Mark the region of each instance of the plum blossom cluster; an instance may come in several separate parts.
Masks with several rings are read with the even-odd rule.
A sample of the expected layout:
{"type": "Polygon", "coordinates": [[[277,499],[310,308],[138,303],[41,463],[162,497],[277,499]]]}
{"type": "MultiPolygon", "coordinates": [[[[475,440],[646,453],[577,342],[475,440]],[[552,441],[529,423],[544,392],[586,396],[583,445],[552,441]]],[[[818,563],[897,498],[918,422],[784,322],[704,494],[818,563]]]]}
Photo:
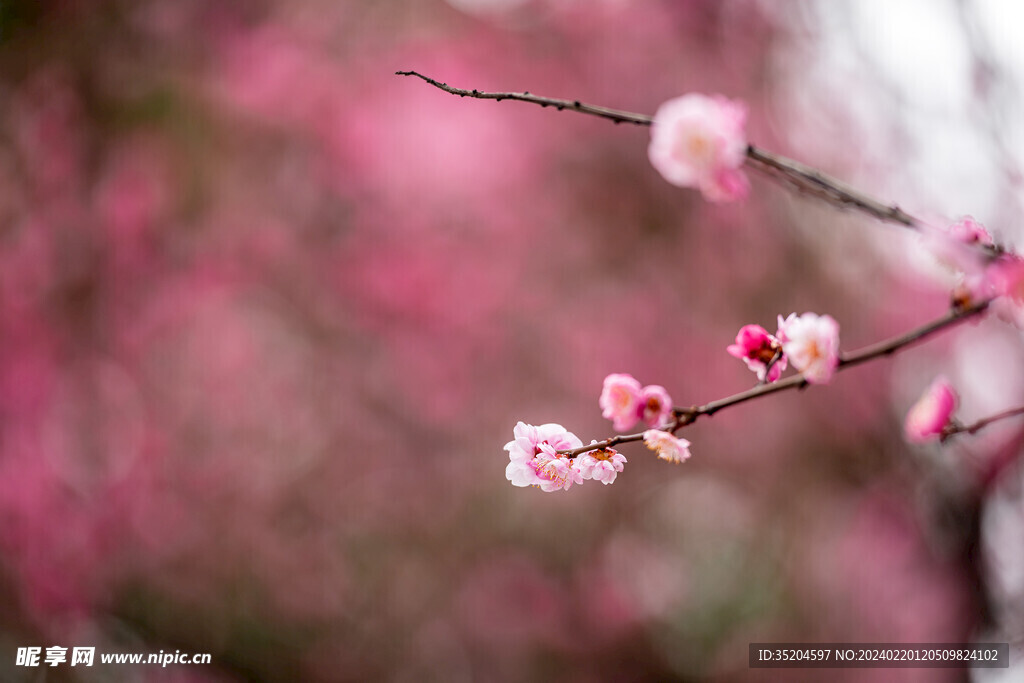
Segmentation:
{"type": "Polygon", "coordinates": [[[663,425],[672,413],[672,401],[665,388],[659,385],[642,386],[632,375],[624,373],[612,373],[605,378],[599,401],[603,417],[612,420],[614,428],[618,431],[628,430],[640,421],[653,428],[663,425]]]}
{"type": "MultiPolygon", "coordinates": [[[[997,246],[985,227],[968,215],[942,229],[926,224],[898,209],[855,192],[815,170],[749,145],[745,137],[746,105],[723,97],[691,93],[665,102],[652,117],[522,93],[489,93],[457,89],[414,72],[397,72],[418,77],[452,94],[494,99],[516,99],[600,116],[615,121],[651,125],[648,155],[653,167],[671,184],[700,190],[706,201],[727,202],[746,198],[750,183],[741,168],[749,158],[760,169],[790,181],[798,188],[827,189],[820,197],[841,207],[851,206],[874,217],[915,229],[924,237],[927,250],[957,273],[960,281],[953,293],[953,308],[946,317],[847,357],[850,364],[887,354],[941,329],[989,309],[1024,329],[1024,259],[997,246]]],[[[615,373],[606,376],[599,402],[603,414],[621,433],[641,421],[649,428],[641,434],[621,435],[584,447],[579,438],[556,423],[534,426],[519,422],[506,449],[510,456],[505,475],[514,486],[535,486],[546,492],[565,490],[590,478],[610,485],[627,461],[611,445],[640,440],[661,459],[678,464],[690,458],[690,442],[673,434],[698,417],[773,391],[773,387],[759,388],[701,406],[675,409],[665,388],[658,385],[642,386],[631,374],[615,373]]],[[[746,365],[763,385],[778,382],[787,368],[793,367],[807,384],[826,384],[843,364],[839,350],[839,324],[830,316],[810,312],[779,317],[775,335],[755,323],[744,325],[726,351],[746,365]]],[[[907,440],[919,443],[977,430],[997,420],[1024,414],[1024,407],[1014,408],[963,427],[953,419],[958,397],[946,378],[937,378],[906,415],[904,430],[907,440]]],[[[803,385],[789,381],[784,388],[803,385]]]]}
{"type": "Polygon", "coordinates": [[[515,486],[521,487],[534,486],[546,492],[565,490],[590,479],[607,484],[613,483],[626,462],[625,456],[611,448],[597,448],[574,458],[559,452],[581,447],[582,443],[578,437],[559,424],[551,423],[535,426],[520,421],[514,429],[514,439],[506,444],[504,449],[509,452],[510,461],[506,468],[506,477],[515,486]]]}
{"type": "MultiPolygon", "coordinates": [[[[515,486],[523,487],[532,486],[548,492],[568,489],[587,480],[599,481],[606,485],[614,482],[628,460],[607,442],[590,441],[592,448],[584,448],[581,439],[558,424],[551,423],[535,426],[520,421],[513,430],[513,439],[503,447],[510,454],[505,477],[515,486]]],[[[666,426],[673,413],[672,401],[664,387],[657,385],[643,386],[629,374],[615,373],[605,378],[599,402],[605,418],[612,419],[617,431],[627,430],[642,420],[650,428],[641,435],[633,435],[622,440],[642,440],[660,458],[676,464],[690,458],[689,442],[655,427],[666,426]]]]}
{"type": "Polygon", "coordinates": [[[993,238],[984,226],[968,215],[944,227],[924,224],[920,227],[924,249],[937,263],[955,274],[956,282],[953,293],[953,299],[964,304],[992,297],[992,284],[987,271],[992,262],[991,253],[997,253],[993,238]]]}
{"type": "Polygon", "coordinates": [[[995,246],[992,236],[985,227],[970,216],[965,216],[941,231],[927,226],[925,234],[927,248],[939,262],[949,267],[958,275],[959,281],[954,292],[954,300],[962,305],[983,301],[991,301],[991,309],[1000,318],[1024,330],[1024,260],[1019,255],[1003,251],[995,246]],[[978,246],[992,250],[987,254],[978,250],[978,246]]]}
{"type": "MultiPolygon", "coordinates": [[[[994,248],[993,238],[986,228],[970,216],[965,216],[950,225],[943,231],[928,229],[925,234],[927,246],[938,261],[954,269],[961,280],[954,291],[954,302],[962,306],[988,300],[990,309],[1005,321],[1024,329],[1024,259],[1015,254],[994,249],[993,256],[986,258],[970,248],[980,246],[994,248]]],[[[994,421],[1021,414],[1022,408],[1013,409],[982,420],[969,427],[961,426],[953,417],[959,402],[956,392],[946,376],[939,376],[928,387],[907,413],[904,423],[904,435],[908,442],[919,444],[944,439],[959,432],[973,432],[994,421]]]]}
{"type": "Polygon", "coordinates": [[[722,97],[691,93],[668,101],[661,105],[653,118],[650,144],[648,150],[650,162],[665,179],[674,185],[699,189],[704,197],[711,202],[729,202],[745,198],[749,192],[749,181],[740,168],[746,158],[747,144],[744,132],[747,110],[743,103],[722,97]]]}
{"type": "MultiPolygon", "coordinates": [[[[674,435],[674,431],[688,423],[679,419],[667,390],[661,385],[643,385],[629,373],[613,373],[606,376],[598,402],[604,418],[612,420],[614,428],[620,432],[628,430],[641,421],[649,428],[641,434],[614,438],[602,443],[592,440],[590,449],[584,448],[581,440],[559,424],[551,423],[535,426],[520,421],[513,430],[514,438],[503,447],[510,454],[505,477],[516,487],[534,486],[545,492],[566,490],[589,479],[608,484],[613,483],[626,462],[626,457],[611,447],[612,443],[640,440],[661,459],[674,463],[684,462],[691,457],[689,441],[674,435]]],[[[775,382],[789,363],[810,383],[827,383],[839,365],[839,326],[831,316],[808,313],[799,316],[794,313],[785,319],[779,316],[777,333],[772,335],[758,325],[745,325],[727,351],[741,360],[763,381],[775,382]]]]}
{"type": "Polygon", "coordinates": [[[736,335],[735,343],[727,347],[728,353],[744,362],[749,369],[755,372],[760,382],[776,382],[790,363],[809,383],[822,384],[829,382],[839,364],[839,325],[832,317],[808,312],[800,316],[793,313],[786,318],[778,317],[778,329],[775,335],[770,335],[763,327],[753,324],[744,325],[736,335]]]}

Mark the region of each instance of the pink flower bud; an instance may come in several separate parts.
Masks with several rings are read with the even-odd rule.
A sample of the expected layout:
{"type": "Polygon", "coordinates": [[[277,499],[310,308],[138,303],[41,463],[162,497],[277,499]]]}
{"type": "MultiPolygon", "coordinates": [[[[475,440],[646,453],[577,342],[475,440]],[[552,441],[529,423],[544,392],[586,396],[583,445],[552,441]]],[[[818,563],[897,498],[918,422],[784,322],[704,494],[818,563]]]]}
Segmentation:
{"type": "Polygon", "coordinates": [[[956,407],[957,400],[955,392],[946,377],[937,377],[909,411],[906,418],[904,429],[907,440],[913,443],[922,443],[937,437],[941,435],[945,427],[949,424],[951,416],[956,407]]]}
{"type": "Polygon", "coordinates": [[[629,429],[636,423],[641,406],[642,389],[640,383],[629,374],[610,374],[605,379],[599,402],[604,418],[613,420],[614,429],[621,432],[629,429]]]}
{"type": "Polygon", "coordinates": [[[639,416],[648,427],[658,427],[665,424],[672,412],[672,401],[666,390],[661,385],[649,385],[642,389],[639,405],[639,416]]]}
{"type": "Polygon", "coordinates": [[[775,360],[767,374],[769,382],[777,381],[788,362],[782,351],[782,346],[778,339],[771,335],[762,327],[758,325],[750,324],[741,328],[736,337],[735,343],[727,347],[727,353],[743,361],[751,371],[755,372],[760,382],[765,380],[768,364],[775,360]]]}
{"type": "Polygon", "coordinates": [[[949,226],[947,231],[949,236],[956,241],[966,244],[974,244],[993,245],[993,239],[984,226],[969,216],[964,216],[958,221],[949,226]]]}

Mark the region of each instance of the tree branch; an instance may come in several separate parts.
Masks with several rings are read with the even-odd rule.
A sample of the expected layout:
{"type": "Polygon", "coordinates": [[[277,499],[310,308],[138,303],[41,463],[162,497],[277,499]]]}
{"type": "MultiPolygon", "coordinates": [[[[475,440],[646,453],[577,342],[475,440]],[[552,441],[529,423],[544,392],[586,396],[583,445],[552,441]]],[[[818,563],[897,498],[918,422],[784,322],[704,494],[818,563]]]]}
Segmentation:
{"type": "Polygon", "coordinates": [[[815,197],[841,208],[853,208],[882,221],[893,223],[917,230],[921,229],[921,223],[916,219],[895,205],[886,205],[875,199],[856,190],[842,182],[800,162],[749,145],[746,153],[749,166],[790,185],[799,191],[815,197]]]}
{"type": "Polygon", "coordinates": [[[973,434],[992,423],[1005,419],[1017,416],[1024,415],[1024,406],[1007,410],[979,420],[969,425],[953,424],[944,429],[941,436],[941,440],[944,441],[951,436],[962,433],[973,434]]]}
{"type": "MultiPolygon", "coordinates": [[[[887,205],[814,168],[749,144],[746,151],[747,164],[752,168],[803,193],[807,194],[839,208],[857,210],[879,220],[920,231],[922,223],[895,205],[887,205]]],[[[653,120],[652,116],[587,104],[579,101],[540,96],[525,92],[490,92],[457,88],[414,71],[396,71],[396,75],[416,77],[450,94],[481,99],[521,101],[562,110],[566,109],[607,119],[617,124],[625,122],[649,127],[653,120]]],[[[975,247],[991,258],[1005,252],[997,246],[979,244],[975,247]]]]}
{"type": "MultiPolygon", "coordinates": [[[[837,207],[854,209],[879,220],[919,231],[924,228],[924,224],[894,204],[888,205],[812,167],[749,144],[746,151],[747,165],[778,181],[837,207]]],[[[414,71],[396,71],[396,75],[416,77],[450,94],[478,99],[514,100],[592,115],[619,123],[650,126],[654,120],[652,116],[587,104],[579,101],[540,96],[525,92],[490,92],[457,88],[414,71]]],[[[986,310],[989,300],[966,306],[955,306],[944,316],[902,335],[888,339],[840,357],[837,371],[888,355],[986,310]]],[[[673,409],[673,420],[661,428],[673,433],[704,416],[710,416],[719,410],[778,392],[806,387],[809,383],[800,374],[772,383],[762,383],[746,391],[702,405],[673,409]]],[[[644,433],[614,436],[593,444],[559,452],[572,457],[587,452],[623,443],[641,441],[644,433]]],[[[973,433],[995,421],[1024,413],[1023,407],[992,416],[968,426],[956,426],[943,433],[943,439],[962,432],[973,433]]],[[[977,243],[973,245],[991,259],[1006,252],[1002,247],[977,243]]],[[[766,367],[766,376],[776,361],[776,356],[766,367]]]]}
{"type": "Polygon", "coordinates": [[[396,71],[395,75],[410,76],[415,76],[448,93],[462,97],[470,97],[478,99],[492,99],[497,101],[512,100],[537,104],[543,107],[553,106],[560,111],[566,109],[596,116],[610,120],[616,123],[628,122],[636,125],[649,126],[652,122],[652,117],[646,115],[612,109],[583,103],[577,100],[567,100],[534,95],[528,92],[485,92],[474,89],[469,90],[453,87],[414,71],[396,71]]]}
{"type": "MultiPolygon", "coordinates": [[[[938,332],[984,312],[988,308],[989,300],[968,306],[954,308],[943,316],[905,333],[873,344],[851,353],[841,355],[837,369],[839,371],[888,355],[922,340],[938,332]]],[[[770,384],[760,384],[748,390],[698,406],[674,407],[672,421],[661,428],[672,433],[694,422],[702,416],[710,416],[722,409],[779,392],[807,387],[808,381],[801,375],[797,374],[770,384]]],[[[619,435],[582,447],[557,451],[572,458],[583,453],[624,443],[642,441],[643,433],[619,435]]],[[[986,425],[972,426],[978,429],[986,425]]]]}

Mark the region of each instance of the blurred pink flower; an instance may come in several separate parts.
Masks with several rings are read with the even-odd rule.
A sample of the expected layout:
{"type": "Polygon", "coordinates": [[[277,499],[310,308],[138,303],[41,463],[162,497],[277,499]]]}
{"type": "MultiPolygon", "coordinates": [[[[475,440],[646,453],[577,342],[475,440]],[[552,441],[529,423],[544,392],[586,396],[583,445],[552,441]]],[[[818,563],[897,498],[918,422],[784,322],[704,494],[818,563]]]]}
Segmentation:
{"type": "Polygon", "coordinates": [[[31,180],[36,191],[48,196],[60,196],[64,199],[70,198],[81,184],[84,152],[82,103],[74,87],[70,74],[59,68],[41,70],[28,79],[20,89],[10,94],[10,129],[6,132],[23,159],[25,176],[31,180]]]}
{"type": "Polygon", "coordinates": [[[665,423],[672,410],[672,401],[666,389],[659,385],[649,385],[642,388],[638,381],[629,374],[610,374],[605,379],[599,403],[603,410],[603,417],[613,420],[614,428],[618,431],[624,431],[632,427],[637,421],[642,420],[650,427],[656,427],[665,423]]]}
{"type": "Polygon", "coordinates": [[[759,380],[764,382],[769,362],[778,355],[779,357],[767,373],[769,382],[777,381],[787,366],[787,360],[782,351],[782,346],[778,339],[771,335],[762,327],[758,325],[750,324],[742,327],[737,334],[735,343],[726,348],[729,354],[743,361],[750,370],[756,373],[759,380]]]}
{"type": "Polygon", "coordinates": [[[691,187],[699,189],[707,200],[714,202],[728,202],[744,198],[748,194],[749,184],[745,175],[739,170],[744,161],[747,145],[744,131],[747,109],[743,103],[721,97],[692,93],[668,101],[661,105],[654,116],[651,140],[648,151],[650,162],[668,182],[681,187],[691,187]]]}
{"type": "Polygon", "coordinates": [[[579,456],[576,460],[576,464],[584,480],[589,479],[600,481],[606,485],[614,482],[618,472],[623,471],[624,464],[628,460],[620,453],[611,447],[588,452],[579,456]]]}
{"type": "Polygon", "coordinates": [[[948,231],[949,236],[958,241],[967,244],[977,244],[992,245],[993,241],[991,236],[983,225],[979,223],[970,216],[964,216],[958,221],[949,226],[948,231]]]}
{"type": "Polygon", "coordinates": [[[907,440],[913,443],[922,443],[941,435],[956,407],[957,397],[949,381],[945,377],[941,376],[934,380],[910,410],[907,415],[904,427],[904,432],[907,440]]]}
{"type": "Polygon", "coordinates": [[[646,425],[652,428],[662,426],[667,420],[672,411],[672,400],[665,388],[659,385],[648,385],[643,388],[640,398],[640,406],[639,415],[646,425]]]}
{"type": "Polygon", "coordinates": [[[985,277],[991,292],[996,298],[992,304],[992,309],[1002,318],[1021,328],[1024,328],[1024,259],[1015,256],[1001,259],[988,268],[985,277]]]}
{"type": "Polygon", "coordinates": [[[674,463],[680,463],[690,458],[691,454],[689,448],[690,444],[688,440],[676,437],[665,431],[652,429],[644,432],[643,437],[645,445],[656,452],[659,458],[674,463]]]}
{"type": "Polygon", "coordinates": [[[959,279],[957,289],[963,297],[971,301],[979,300],[985,296],[985,289],[988,285],[985,273],[989,262],[977,245],[993,245],[992,238],[983,226],[970,217],[965,217],[955,223],[946,225],[927,222],[921,225],[921,239],[926,252],[930,254],[943,269],[954,271],[959,279]]]}
{"type": "MultiPolygon", "coordinates": [[[[940,642],[961,637],[978,618],[977,606],[973,602],[960,565],[936,554],[914,510],[912,497],[897,491],[874,489],[844,501],[834,509],[821,509],[814,531],[800,542],[806,545],[806,561],[803,565],[811,574],[800,578],[803,591],[838,608],[819,619],[819,628],[855,641],[867,634],[894,642],[940,642]]],[[[900,680],[931,681],[940,680],[932,675],[900,680]]],[[[871,680],[898,680],[890,676],[871,680]]]]}
{"type": "Polygon", "coordinates": [[[794,368],[801,372],[806,380],[811,383],[822,384],[829,382],[839,362],[839,325],[831,316],[808,313],[798,316],[794,313],[784,320],[779,315],[779,329],[776,335],[782,344],[784,352],[791,362],[794,368]]]}
{"type": "Polygon", "coordinates": [[[605,379],[602,392],[598,403],[603,410],[602,417],[613,420],[614,429],[618,431],[624,431],[630,428],[636,423],[643,390],[639,382],[629,374],[616,373],[608,375],[605,379]]]}
{"type": "Polygon", "coordinates": [[[582,483],[582,475],[571,459],[558,455],[555,451],[580,447],[582,443],[578,437],[564,429],[561,425],[550,423],[539,426],[529,425],[520,421],[514,429],[514,439],[506,444],[504,448],[509,452],[510,462],[506,469],[506,477],[516,487],[537,486],[546,492],[570,488],[573,483],[582,483]]]}
{"type": "Polygon", "coordinates": [[[462,575],[451,584],[456,590],[453,601],[454,614],[463,624],[471,640],[491,643],[503,652],[524,653],[541,643],[548,647],[561,648],[573,642],[567,607],[572,596],[562,579],[543,568],[537,557],[517,550],[484,556],[480,561],[461,567],[462,575]]]}

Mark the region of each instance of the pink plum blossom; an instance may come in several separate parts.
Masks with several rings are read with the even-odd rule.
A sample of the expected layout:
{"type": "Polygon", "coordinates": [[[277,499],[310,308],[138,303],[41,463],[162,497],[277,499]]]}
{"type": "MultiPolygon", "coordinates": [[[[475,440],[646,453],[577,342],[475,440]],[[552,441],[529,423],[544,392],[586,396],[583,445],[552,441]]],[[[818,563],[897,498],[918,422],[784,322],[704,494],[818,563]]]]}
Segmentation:
{"type": "Polygon", "coordinates": [[[801,372],[809,383],[822,384],[829,382],[839,362],[839,324],[830,316],[807,313],[799,317],[794,313],[784,320],[779,316],[779,328],[776,336],[782,344],[783,350],[795,369],[801,372]]]}
{"type": "Polygon", "coordinates": [[[692,93],[667,101],[661,105],[654,116],[650,143],[648,151],[650,162],[668,182],[681,187],[698,188],[709,202],[727,202],[745,198],[749,191],[749,182],[740,168],[744,161],[747,145],[744,129],[747,111],[744,103],[721,97],[692,93]]]}
{"type": "Polygon", "coordinates": [[[641,393],[639,416],[648,427],[657,427],[665,423],[672,411],[672,400],[665,388],[659,385],[649,385],[644,387],[641,393]]]}
{"type": "Polygon", "coordinates": [[[1005,257],[992,264],[986,273],[985,279],[988,284],[989,292],[996,297],[992,303],[992,309],[997,315],[1020,328],[1024,328],[1024,259],[1017,257],[1005,257]]]}
{"type": "Polygon", "coordinates": [[[690,442],[685,439],[676,437],[668,432],[660,430],[651,429],[644,432],[643,439],[646,446],[657,453],[659,458],[674,463],[680,463],[690,458],[690,442]]]}
{"type": "Polygon", "coordinates": [[[909,411],[905,421],[904,430],[907,440],[913,443],[922,443],[941,435],[945,427],[949,424],[951,416],[956,407],[957,397],[949,381],[941,376],[935,379],[909,411]]]}
{"type": "Polygon", "coordinates": [[[573,460],[555,451],[577,448],[582,445],[580,439],[560,425],[553,423],[535,426],[520,421],[514,429],[514,439],[503,447],[509,452],[510,462],[506,469],[506,477],[516,487],[537,486],[547,493],[562,489],[568,490],[573,484],[582,483],[583,477],[579,468],[573,460]]]}
{"type": "Polygon", "coordinates": [[[971,217],[965,217],[947,226],[925,223],[921,225],[921,237],[926,251],[943,267],[954,272],[959,277],[958,291],[969,300],[982,299],[985,283],[983,275],[988,264],[984,251],[976,247],[980,245],[992,246],[993,241],[986,229],[971,217]]]}
{"type": "Polygon", "coordinates": [[[588,452],[577,457],[576,463],[584,480],[589,479],[600,481],[606,485],[614,482],[618,472],[623,471],[624,465],[627,461],[624,455],[612,448],[604,448],[588,452]]]}
{"type": "Polygon", "coordinates": [[[672,400],[665,388],[659,385],[650,385],[642,387],[638,381],[629,374],[617,373],[606,376],[599,403],[603,410],[603,417],[613,420],[614,428],[618,431],[625,431],[641,420],[650,427],[655,427],[665,423],[672,411],[672,400]]]}
{"type": "Polygon", "coordinates": [[[970,216],[964,216],[958,221],[949,226],[947,232],[950,237],[959,242],[966,244],[972,244],[993,245],[993,239],[985,227],[970,216]]]}
{"type": "Polygon", "coordinates": [[[619,373],[612,373],[605,378],[602,392],[598,403],[603,410],[602,417],[613,420],[614,429],[618,431],[624,431],[632,427],[637,422],[637,414],[641,399],[642,389],[640,383],[629,374],[619,373]]]}
{"type": "Polygon", "coordinates": [[[750,370],[756,373],[759,381],[765,381],[766,373],[768,382],[777,381],[787,366],[787,360],[782,351],[782,346],[778,339],[768,333],[763,327],[753,324],[742,326],[737,335],[735,343],[726,348],[729,354],[743,361],[750,370]],[[776,359],[770,371],[766,370],[773,359],[776,359]]]}

